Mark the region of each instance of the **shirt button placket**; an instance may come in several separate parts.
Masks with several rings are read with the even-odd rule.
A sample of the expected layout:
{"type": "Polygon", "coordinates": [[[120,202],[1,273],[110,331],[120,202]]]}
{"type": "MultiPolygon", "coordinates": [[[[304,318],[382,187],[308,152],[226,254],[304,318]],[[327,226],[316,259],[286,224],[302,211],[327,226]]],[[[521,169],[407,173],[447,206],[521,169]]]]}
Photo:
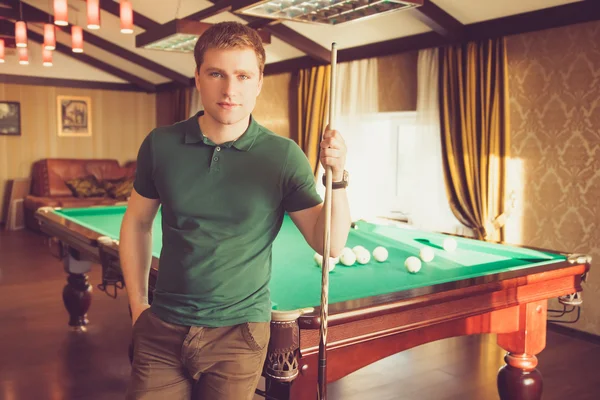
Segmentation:
{"type": "Polygon", "coordinates": [[[219,146],[217,146],[213,155],[211,166],[211,169],[214,170],[218,171],[219,169],[217,163],[219,161],[220,157],[217,155],[216,154],[221,151],[221,147],[219,146]]]}

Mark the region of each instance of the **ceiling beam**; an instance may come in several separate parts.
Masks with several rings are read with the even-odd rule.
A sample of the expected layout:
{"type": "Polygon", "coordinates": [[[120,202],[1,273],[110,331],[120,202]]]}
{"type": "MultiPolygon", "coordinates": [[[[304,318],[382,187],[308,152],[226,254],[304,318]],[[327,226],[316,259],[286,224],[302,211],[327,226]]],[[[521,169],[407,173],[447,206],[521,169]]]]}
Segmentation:
{"type": "Polygon", "coordinates": [[[463,24],[434,3],[430,0],[425,0],[422,5],[411,10],[415,18],[419,20],[436,32],[442,36],[457,40],[463,40],[465,33],[465,28],[463,24]]]}
{"type": "Polygon", "coordinates": [[[189,15],[183,19],[188,19],[197,21],[201,21],[208,18],[221,13],[231,11],[232,7],[231,5],[231,1],[227,0],[223,0],[212,6],[189,15]]]}
{"type": "Polygon", "coordinates": [[[281,20],[273,20],[265,18],[259,19],[261,18],[256,18],[255,20],[248,23],[247,26],[248,26],[254,29],[261,29],[269,25],[274,25],[278,24],[282,22],[281,20]]]}
{"type": "Polygon", "coordinates": [[[304,52],[309,56],[320,62],[331,63],[331,50],[324,47],[283,24],[277,24],[275,25],[266,25],[263,29],[284,42],[304,52]]]}
{"type": "MultiPolygon", "coordinates": [[[[139,55],[91,33],[85,30],[84,37],[85,41],[101,49],[111,53],[119,57],[144,68],[157,74],[168,78],[176,82],[181,85],[187,86],[190,78],[139,55]]],[[[27,4],[23,2],[23,13],[27,21],[35,20],[48,21],[49,14],[41,10],[27,4]]],[[[54,26],[70,35],[71,33],[71,25],[64,27],[54,26]]]]}
{"type": "MultiPolygon", "coordinates": [[[[139,27],[145,30],[153,29],[158,27],[162,25],[145,16],[133,10],[133,21],[134,25],[139,27]]],[[[120,18],[120,4],[112,0],[100,0],[100,8],[105,11],[111,14],[120,18]]]]}
{"type": "MultiPolygon", "coordinates": [[[[56,51],[57,51],[72,58],[85,63],[95,68],[134,84],[148,92],[156,92],[156,87],[152,83],[120,69],[115,67],[114,66],[84,53],[73,53],[70,47],[56,41],[56,51]]],[[[43,45],[44,40],[43,35],[40,34],[31,30],[28,30],[28,39],[43,45]]]]}
{"type": "Polygon", "coordinates": [[[0,18],[16,20],[19,18],[19,14],[16,10],[4,7],[0,7],[0,18]]]}
{"type": "Polygon", "coordinates": [[[325,65],[328,63],[322,62],[317,62],[314,58],[307,56],[303,56],[264,65],[265,66],[264,71],[264,76],[273,75],[277,75],[275,74],[294,72],[302,69],[306,69],[321,65],[325,65]]]}
{"type": "Polygon", "coordinates": [[[19,1],[17,0],[0,0],[0,7],[3,8],[11,8],[15,10],[17,10],[17,5],[18,7],[19,1]]]}
{"type": "Polygon", "coordinates": [[[46,86],[91,89],[138,92],[142,91],[138,86],[128,83],[120,83],[99,81],[77,80],[54,78],[5,74],[0,74],[0,83],[6,83],[24,85],[46,86]]]}
{"type": "Polygon", "coordinates": [[[113,43],[99,37],[86,32],[85,37],[85,41],[128,61],[155,73],[161,75],[174,81],[183,86],[187,86],[189,82],[189,77],[179,73],[153,61],[143,57],[122,47],[118,46],[113,43]]]}
{"type": "MultiPolygon", "coordinates": [[[[399,53],[443,46],[518,34],[547,29],[556,28],[569,25],[600,20],[600,2],[587,0],[544,9],[487,21],[465,25],[465,37],[461,40],[442,36],[435,32],[429,32],[341,50],[338,51],[338,61],[343,62],[372,57],[381,57],[399,53]]],[[[293,72],[306,68],[324,64],[304,57],[299,57],[271,64],[265,65],[265,75],[293,72]]]]}

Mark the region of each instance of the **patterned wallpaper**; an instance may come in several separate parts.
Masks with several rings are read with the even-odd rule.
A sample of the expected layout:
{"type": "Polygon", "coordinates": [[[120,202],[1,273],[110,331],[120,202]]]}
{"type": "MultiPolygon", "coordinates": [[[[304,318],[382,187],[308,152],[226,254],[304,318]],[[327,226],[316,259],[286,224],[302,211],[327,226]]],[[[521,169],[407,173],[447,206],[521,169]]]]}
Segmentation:
{"type": "Polygon", "coordinates": [[[584,287],[582,316],[577,325],[567,325],[600,336],[600,274],[597,270],[600,266],[600,39],[600,21],[508,37],[508,49],[511,132],[511,157],[514,161],[515,170],[509,183],[515,188],[521,206],[508,225],[507,240],[514,242],[551,249],[592,254],[592,271],[584,287]],[[510,229],[519,224],[521,229],[510,229]]]}

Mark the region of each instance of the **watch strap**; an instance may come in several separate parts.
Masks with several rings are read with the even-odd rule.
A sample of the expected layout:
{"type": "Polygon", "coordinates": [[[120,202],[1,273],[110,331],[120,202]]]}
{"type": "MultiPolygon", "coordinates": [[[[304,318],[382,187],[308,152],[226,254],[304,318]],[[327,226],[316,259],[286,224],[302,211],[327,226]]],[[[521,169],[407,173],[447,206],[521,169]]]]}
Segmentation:
{"type": "MultiPolygon", "coordinates": [[[[345,170],[343,176],[342,181],[332,182],[332,189],[342,189],[347,187],[348,185],[347,173],[345,170]]],[[[326,176],[324,173],[322,177],[322,182],[325,187],[326,184],[326,176]]]]}

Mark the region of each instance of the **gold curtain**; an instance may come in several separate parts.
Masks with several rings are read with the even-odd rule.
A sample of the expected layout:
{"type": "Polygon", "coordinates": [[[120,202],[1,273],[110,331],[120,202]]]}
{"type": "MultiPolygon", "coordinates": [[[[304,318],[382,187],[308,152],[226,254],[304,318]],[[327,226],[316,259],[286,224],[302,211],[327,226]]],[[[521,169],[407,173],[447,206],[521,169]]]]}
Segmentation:
{"type": "Polygon", "coordinates": [[[459,221],[473,230],[478,238],[485,239],[503,240],[503,230],[496,222],[503,211],[504,203],[507,159],[509,155],[509,137],[506,48],[504,38],[476,42],[440,48],[440,112],[442,136],[443,160],[447,192],[452,211],[459,221]]]}
{"type": "Polygon", "coordinates": [[[157,107],[156,106],[157,112],[156,116],[157,122],[157,126],[163,126],[170,125],[189,118],[191,107],[192,90],[198,90],[194,87],[188,87],[184,88],[179,88],[171,91],[158,93],[156,97],[157,107]]]}
{"type": "Polygon", "coordinates": [[[300,70],[298,74],[297,89],[297,124],[298,128],[297,135],[299,145],[306,155],[313,169],[315,177],[318,171],[321,135],[325,129],[327,116],[329,93],[329,83],[330,65],[324,65],[300,70]]]}

